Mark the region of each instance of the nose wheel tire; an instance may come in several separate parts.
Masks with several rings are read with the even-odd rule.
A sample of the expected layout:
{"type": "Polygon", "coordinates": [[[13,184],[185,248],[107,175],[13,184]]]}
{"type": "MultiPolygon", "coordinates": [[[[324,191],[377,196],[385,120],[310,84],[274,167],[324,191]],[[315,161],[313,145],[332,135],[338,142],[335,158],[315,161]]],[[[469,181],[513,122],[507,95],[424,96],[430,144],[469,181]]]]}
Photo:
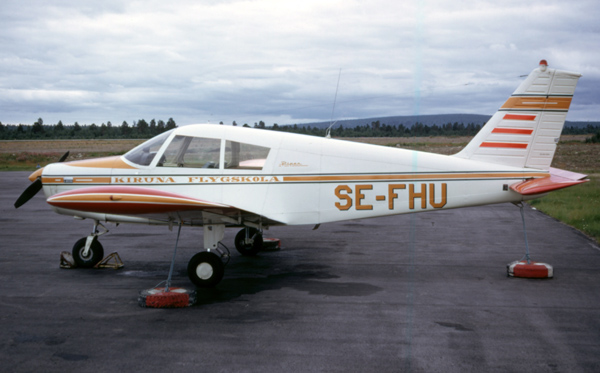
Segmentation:
{"type": "Polygon", "coordinates": [[[262,249],[263,245],[263,237],[259,230],[255,228],[244,228],[237,233],[235,239],[235,247],[239,253],[245,256],[254,256],[258,254],[262,249]]]}
{"type": "Polygon", "coordinates": [[[74,261],[78,267],[85,268],[91,268],[103,259],[104,252],[102,246],[99,241],[95,237],[86,256],[84,255],[87,236],[77,241],[73,247],[72,253],[74,261]]]}
{"type": "Polygon", "coordinates": [[[219,256],[210,252],[200,252],[192,257],[188,264],[188,276],[193,284],[201,288],[207,288],[216,286],[221,280],[224,274],[224,264],[219,256]]]}

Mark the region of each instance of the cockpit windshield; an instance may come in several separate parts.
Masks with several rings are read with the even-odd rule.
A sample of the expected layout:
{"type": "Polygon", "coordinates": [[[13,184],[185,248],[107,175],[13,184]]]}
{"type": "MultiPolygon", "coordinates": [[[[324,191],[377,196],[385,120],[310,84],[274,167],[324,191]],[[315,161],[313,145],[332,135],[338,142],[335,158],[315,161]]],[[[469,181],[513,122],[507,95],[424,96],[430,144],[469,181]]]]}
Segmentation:
{"type": "Polygon", "coordinates": [[[172,130],[166,132],[151,139],[143,143],[125,154],[124,156],[127,160],[136,164],[146,166],[150,165],[156,154],[171,133],[172,130]]]}
{"type": "MultiPolygon", "coordinates": [[[[262,170],[271,148],[228,140],[222,141],[222,139],[184,135],[178,135],[173,137],[165,149],[155,166],[162,167],[173,167],[242,170],[262,170]]],[[[168,131],[141,144],[124,155],[127,160],[136,164],[148,167],[172,132],[168,131]]]]}

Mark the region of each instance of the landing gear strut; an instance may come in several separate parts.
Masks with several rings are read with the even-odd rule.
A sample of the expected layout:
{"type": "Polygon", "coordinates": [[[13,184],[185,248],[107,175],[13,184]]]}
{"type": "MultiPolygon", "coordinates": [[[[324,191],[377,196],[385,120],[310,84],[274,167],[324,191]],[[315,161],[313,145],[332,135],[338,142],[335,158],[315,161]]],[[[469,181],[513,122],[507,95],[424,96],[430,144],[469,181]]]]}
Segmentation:
{"type": "MultiPolygon", "coordinates": [[[[193,256],[190,260],[187,268],[188,276],[193,283],[199,288],[213,287],[219,283],[223,277],[224,273],[224,260],[229,261],[229,252],[219,247],[219,243],[224,238],[225,224],[211,224],[210,214],[206,213],[204,215],[205,222],[204,229],[204,244],[205,250],[193,256]]],[[[258,229],[246,227],[239,231],[235,238],[235,244],[236,248],[242,255],[253,256],[263,249],[263,238],[261,233],[258,229]]]]}

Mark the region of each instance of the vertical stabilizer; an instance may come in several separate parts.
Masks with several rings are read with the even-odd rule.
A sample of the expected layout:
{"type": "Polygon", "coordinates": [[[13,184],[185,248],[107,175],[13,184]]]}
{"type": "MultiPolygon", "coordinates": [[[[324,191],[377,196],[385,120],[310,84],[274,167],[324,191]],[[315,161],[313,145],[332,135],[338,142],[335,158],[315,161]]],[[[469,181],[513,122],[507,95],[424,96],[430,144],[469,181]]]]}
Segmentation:
{"type": "Polygon", "coordinates": [[[454,156],[458,157],[517,167],[526,167],[544,170],[548,170],[553,158],[580,74],[548,68],[546,61],[542,60],[539,67],[533,70],[525,80],[465,148],[454,156]]]}

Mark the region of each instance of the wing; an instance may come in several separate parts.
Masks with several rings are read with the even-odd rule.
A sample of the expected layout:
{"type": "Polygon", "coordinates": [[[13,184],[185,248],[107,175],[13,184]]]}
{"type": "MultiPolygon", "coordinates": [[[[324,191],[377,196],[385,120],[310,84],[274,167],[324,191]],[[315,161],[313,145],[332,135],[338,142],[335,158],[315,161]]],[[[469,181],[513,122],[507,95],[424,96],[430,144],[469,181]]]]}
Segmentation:
{"type": "MultiPolygon", "coordinates": [[[[47,203],[55,207],[72,211],[128,216],[143,216],[166,221],[173,220],[173,216],[177,216],[195,225],[201,225],[203,212],[222,217],[223,221],[231,225],[241,225],[242,221],[256,221],[260,216],[255,213],[242,210],[233,206],[203,200],[187,196],[152,188],[127,186],[100,186],[80,188],[60,193],[47,198],[47,203]]],[[[272,226],[278,222],[269,221],[272,226]]]]}

